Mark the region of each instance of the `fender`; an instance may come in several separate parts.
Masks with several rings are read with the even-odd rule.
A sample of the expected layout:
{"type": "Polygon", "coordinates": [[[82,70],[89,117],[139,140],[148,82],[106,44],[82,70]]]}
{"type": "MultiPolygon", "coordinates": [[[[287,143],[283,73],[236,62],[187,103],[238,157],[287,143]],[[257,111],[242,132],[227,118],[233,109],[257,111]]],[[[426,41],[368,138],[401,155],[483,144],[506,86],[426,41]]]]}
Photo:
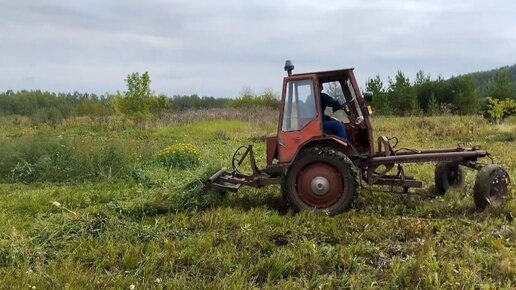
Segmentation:
{"type": "MultiPolygon", "coordinates": [[[[302,151],[308,148],[315,147],[315,146],[328,147],[343,153],[349,157],[358,157],[359,153],[356,150],[351,144],[340,138],[332,135],[333,136],[325,136],[315,137],[308,140],[301,145],[294,155],[296,156],[302,151]]],[[[285,163],[290,164],[295,160],[284,160],[280,163],[285,163]]]]}

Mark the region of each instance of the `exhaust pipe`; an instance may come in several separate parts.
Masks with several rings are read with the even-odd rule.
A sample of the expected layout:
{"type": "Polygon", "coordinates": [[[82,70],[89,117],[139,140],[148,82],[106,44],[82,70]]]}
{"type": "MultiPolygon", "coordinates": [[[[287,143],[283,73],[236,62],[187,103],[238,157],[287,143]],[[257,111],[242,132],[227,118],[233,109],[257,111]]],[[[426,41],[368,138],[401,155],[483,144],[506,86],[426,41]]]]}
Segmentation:
{"type": "Polygon", "coordinates": [[[287,71],[289,77],[290,76],[292,75],[292,72],[294,68],[294,66],[291,60],[286,60],[285,63],[284,70],[287,71]]]}

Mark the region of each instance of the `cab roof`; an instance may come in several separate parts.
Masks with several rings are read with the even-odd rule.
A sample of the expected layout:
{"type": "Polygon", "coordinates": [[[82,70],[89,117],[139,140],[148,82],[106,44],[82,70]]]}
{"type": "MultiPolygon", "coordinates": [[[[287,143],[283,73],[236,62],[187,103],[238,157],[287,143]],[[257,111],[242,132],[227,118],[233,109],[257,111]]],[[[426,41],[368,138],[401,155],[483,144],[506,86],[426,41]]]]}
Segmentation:
{"type": "Polygon", "coordinates": [[[320,82],[332,82],[340,80],[344,78],[345,79],[350,78],[353,74],[353,72],[354,68],[348,68],[344,69],[334,70],[325,71],[311,72],[296,74],[292,74],[292,76],[297,76],[316,75],[320,82]]]}

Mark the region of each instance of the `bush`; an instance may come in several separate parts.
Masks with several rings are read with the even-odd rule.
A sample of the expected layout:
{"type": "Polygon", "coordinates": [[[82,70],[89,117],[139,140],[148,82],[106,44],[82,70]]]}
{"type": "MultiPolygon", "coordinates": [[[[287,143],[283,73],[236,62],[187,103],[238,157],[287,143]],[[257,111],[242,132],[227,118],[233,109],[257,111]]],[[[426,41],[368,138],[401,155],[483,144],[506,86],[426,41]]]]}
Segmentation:
{"type": "Polygon", "coordinates": [[[488,104],[487,113],[496,123],[500,123],[502,121],[506,118],[516,113],[516,102],[511,99],[506,99],[500,100],[493,98],[487,98],[488,104]]]}
{"type": "Polygon", "coordinates": [[[168,147],[162,150],[158,154],[158,159],[161,164],[166,167],[171,168],[186,169],[200,164],[200,154],[196,148],[192,144],[180,143],[168,147]]]}

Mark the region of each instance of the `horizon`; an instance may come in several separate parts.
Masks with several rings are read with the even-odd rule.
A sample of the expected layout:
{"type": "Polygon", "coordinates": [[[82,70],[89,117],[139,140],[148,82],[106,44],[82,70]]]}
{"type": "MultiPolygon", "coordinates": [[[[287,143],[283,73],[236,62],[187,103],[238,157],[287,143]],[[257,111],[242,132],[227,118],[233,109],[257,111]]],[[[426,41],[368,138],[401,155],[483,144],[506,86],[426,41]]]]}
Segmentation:
{"type": "MultiPolygon", "coordinates": [[[[180,97],[187,96],[191,96],[196,95],[201,98],[207,97],[208,98],[231,99],[235,99],[241,96],[241,92],[247,89],[251,89],[254,94],[260,94],[270,89],[271,88],[265,88],[264,91],[256,91],[252,88],[248,87],[242,87],[237,95],[233,96],[224,96],[202,95],[197,93],[187,94],[178,93],[168,94],[163,93],[157,94],[152,89],[152,75],[150,75],[151,81],[151,88],[153,95],[158,96],[162,95],[171,98],[178,96],[180,97]]],[[[100,93],[84,91],[57,91],[43,90],[37,88],[33,89],[23,89],[17,90],[7,89],[3,91],[0,91],[0,93],[5,93],[8,91],[18,92],[25,91],[37,91],[53,93],[58,94],[72,94],[77,93],[82,94],[95,95],[99,97],[106,97],[110,95],[113,95],[124,92],[126,88],[121,90],[119,89],[114,92],[106,92],[100,93]]],[[[455,77],[459,77],[472,74],[490,72],[507,68],[516,67],[516,63],[511,65],[507,65],[491,69],[482,71],[469,72],[457,75],[453,75],[447,78],[444,78],[445,81],[455,77]]],[[[362,90],[365,84],[368,79],[376,77],[376,75],[367,77],[363,85],[359,86],[362,90]]],[[[430,75],[432,81],[437,79],[441,75],[430,75]]],[[[277,91],[273,89],[271,91],[277,95],[280,95],[281,87],[277,91]]],[[[390,75],[385,78],[381,78],[382,81],[387,81],[388,78],[393,77],[395,74],[390,75]]],[[[414,80],[411,76],[405,75],[407,77],[412,81],[414,80]]]]}

